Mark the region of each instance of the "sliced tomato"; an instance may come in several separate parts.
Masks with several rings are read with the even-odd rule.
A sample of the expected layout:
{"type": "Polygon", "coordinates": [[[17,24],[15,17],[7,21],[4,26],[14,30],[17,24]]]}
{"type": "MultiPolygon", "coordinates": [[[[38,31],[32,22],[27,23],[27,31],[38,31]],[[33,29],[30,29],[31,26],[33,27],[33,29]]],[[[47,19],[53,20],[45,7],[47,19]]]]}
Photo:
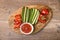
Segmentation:
{"type": "Polygon", "coordinates": [[[15,14],[15,18],[20,19],[21,17],[20,13],[19,15],[18,13],[16,16],[15,14]]]}
{"type": "Polygon", "coordinates": [[[21,23],[22,22],[17,21],[13,23],[15,24],[13,25],[17,25],[21,23]]]}
{"type": "Polygon", "coordinates": [[[16,22],[18,23],[14,23],[14,28],[20,28],[20,24],[21,26],[22,22],[16,22]]]}
{"type": "Polygon", "coordinates": [[[41,14],[46,15],[48,15],[49,11],[49,10],[45,8],[41,10],[41,14]]]}
{"type": "Polygon", "coordinates": [[[15,17],[14,22],[20,21],[19,22],[23,20],[19,19],[16,19],[15,17]]]}
{"type": "Polygon", "coordinates": [[[19,28],[20,28],[20,24],[16,25],[14,25],[14,29],[19,28]]]}
{"type": "Polygon", "coordinates": [[[38,21],[42,23],[46,23],[47,20],[46,16],[45,16],[41,14],[40,13],[38,20],[38,21]]]}
{"type": "Polygon", "coordinates": [[[22,19],[20,14],[16,15],[15,14],[14,24],[14,28],[19,28],[22,23],[22,19]]]}

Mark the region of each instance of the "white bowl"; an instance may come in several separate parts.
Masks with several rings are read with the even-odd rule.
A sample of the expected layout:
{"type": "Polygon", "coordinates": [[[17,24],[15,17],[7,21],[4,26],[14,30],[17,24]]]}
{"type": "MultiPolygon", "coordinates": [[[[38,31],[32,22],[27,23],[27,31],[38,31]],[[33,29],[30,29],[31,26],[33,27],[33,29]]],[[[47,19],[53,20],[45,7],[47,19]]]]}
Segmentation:
{"type": "Polygon", "coordinates": [[[20,30],[22,34],[26,34],[27,35],[32,33],[34,29],[33,25],[29,23],[23,23],[22,25],[21,23],[20,30]],[[31,26],[32,30],[28,33],[23,32],[22,29],[21,29],[24,24],[29,24],[31,26]]]}

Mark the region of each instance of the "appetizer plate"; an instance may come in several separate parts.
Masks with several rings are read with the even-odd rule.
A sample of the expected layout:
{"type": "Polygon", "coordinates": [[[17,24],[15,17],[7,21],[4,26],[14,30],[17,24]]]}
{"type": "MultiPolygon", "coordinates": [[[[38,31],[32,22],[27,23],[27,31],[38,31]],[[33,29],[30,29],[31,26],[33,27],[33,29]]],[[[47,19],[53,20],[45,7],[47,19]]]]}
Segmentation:
{"type": "MultiPolygon", "coordinates": [[[[44,22],[40,20],[41,22],[38,21],[35,25],[33,25],[34,26],[34,31],[32,32],[32,34],[39,32],[40,30],[42,30],[48,23],[52,17],[53,14],[52,14],[52,11],[51,8],[45,5],[29,5],[29,6],[24,6],[29,8],[34,8],[37,9],[41,11],[43,9],[45,8],[45,9],[48,9],[49,10],[49,13],[48,13],[47,18],[48,18],[46,22],[44,22]]],[[[17,10],[11,14],[9,17],[9,20],[8,21],[9,21],[9,27],[15,32],[19,34],[22,34],[20,30],[20,26],[18,24],[17,27],[14,28],[15,25],[14,25],[14,19],[16,22],[17,20],[15,20],[16,14],[18,16],[20,15],[20,18],[21,18],[22,15],[22,7],[17,10]],[[17,28],[18,27],[18,28],[17,28]]],[[[16,23],[19,23],[20,22],[20,25],[21,25],[22,21],[20,21],[16,23]]],[[[44,12],[43,12],[43,15],[44,15],[44,12]]],[[[19,18],[19,17],[17,17],[17,18],[19,18]]],[[[21,19],[18,19],[21,20],[21,19]]],[[[47,12],[46,13],[47,14],[47,12]]],[[[45,10],[46,11],[46,10],[45,10]]]]}

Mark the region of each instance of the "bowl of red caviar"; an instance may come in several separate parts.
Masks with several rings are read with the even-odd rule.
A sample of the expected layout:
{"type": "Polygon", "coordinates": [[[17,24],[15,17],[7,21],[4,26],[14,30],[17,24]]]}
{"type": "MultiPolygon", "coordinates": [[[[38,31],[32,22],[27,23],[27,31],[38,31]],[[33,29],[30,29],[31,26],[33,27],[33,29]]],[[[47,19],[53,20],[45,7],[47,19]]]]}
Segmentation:
{"type": "Polygon", "coordinates": [[[29,23],[23,23],[22,25],[21,23],[20,30],[22,34],[26,34],[27,35],[32,33],[34,29],[33,25],[29,23]]]}

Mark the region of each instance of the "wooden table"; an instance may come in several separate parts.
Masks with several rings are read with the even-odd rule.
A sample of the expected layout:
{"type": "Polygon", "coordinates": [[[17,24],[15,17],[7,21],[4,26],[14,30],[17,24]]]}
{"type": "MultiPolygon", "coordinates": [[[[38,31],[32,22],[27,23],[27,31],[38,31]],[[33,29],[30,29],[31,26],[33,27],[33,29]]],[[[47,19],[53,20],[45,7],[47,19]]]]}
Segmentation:
{"type": "Polygon", "coordinates": [[[60,0],[0,0],[0,40],[60,40],[60,0]],[[32,4],[43,4],[47,5],[52,8],[53,12],[53,17],[49,24],[42,30],[36,34],[32,35],[21,35],[17,34],[9,28],[8,22],[8,18],[11,13],[12,15],[12,11],[13,12],[22,6],[27,5],[31,5],[32,4]]]}

